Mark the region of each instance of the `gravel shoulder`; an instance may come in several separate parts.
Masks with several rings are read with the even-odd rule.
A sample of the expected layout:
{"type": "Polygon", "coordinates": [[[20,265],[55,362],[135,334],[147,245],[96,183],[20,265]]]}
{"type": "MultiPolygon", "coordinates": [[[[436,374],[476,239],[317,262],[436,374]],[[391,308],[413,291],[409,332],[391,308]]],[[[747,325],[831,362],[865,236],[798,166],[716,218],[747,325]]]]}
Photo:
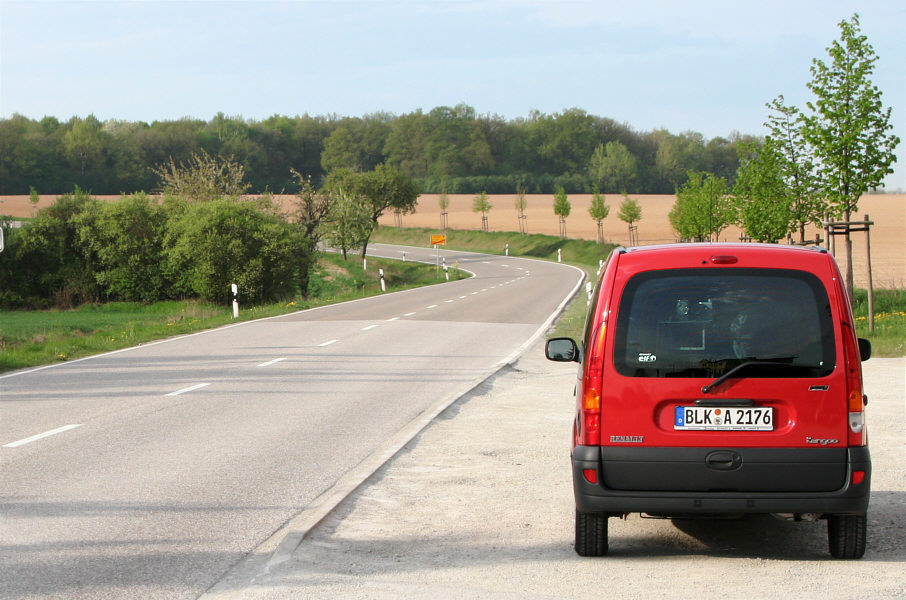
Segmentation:
{"type": "Polygon", "coordinates": [[[256,599],[273,598],[349,598],[353,599],[430,598],[584,598],[604,593],[611,598],[765,598],[769,597],[820,598],[906,597],[906,461],[904,401],[906,394],[906,358],[874,359],[864,363],[874,469],[867,555],[860,561],[839,561],[829,558],[825,522],[793,523],[762,516],[730,521],[679,521],[643,519],[636,515],[610,521],[610,555],[600,559],[579,558],[572,549],[574,509],[568,461],[575,367],[547,362],[539,342],[515,362],[450,407],[316,527],[285,561],[239,585],[221,585],[205,597],[256,599]]]}

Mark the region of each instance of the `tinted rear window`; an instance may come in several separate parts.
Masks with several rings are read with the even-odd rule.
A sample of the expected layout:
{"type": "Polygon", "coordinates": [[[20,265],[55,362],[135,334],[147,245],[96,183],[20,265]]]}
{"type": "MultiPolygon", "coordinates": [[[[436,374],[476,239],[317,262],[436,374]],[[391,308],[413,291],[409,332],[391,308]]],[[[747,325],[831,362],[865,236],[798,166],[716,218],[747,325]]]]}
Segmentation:
{"type": "Polygon", "coordinates": [[[806,272],[776,269],[685,269],[646,272],[633,277],[627,285],[620,301],[615,340],[614,364],[620,374],[637,377],[717,377],[745,362],[766,363],[746,371],[746,377],[822,377],[831,373],[835,361],[833,327],[827,294],[819,279],[806,272]]]}

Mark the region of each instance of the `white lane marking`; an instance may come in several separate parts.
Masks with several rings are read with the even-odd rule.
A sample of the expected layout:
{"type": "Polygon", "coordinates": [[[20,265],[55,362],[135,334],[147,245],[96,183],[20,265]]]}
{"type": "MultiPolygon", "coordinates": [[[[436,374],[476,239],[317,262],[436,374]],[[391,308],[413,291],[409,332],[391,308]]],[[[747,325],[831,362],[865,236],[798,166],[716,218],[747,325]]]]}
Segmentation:
{"type": "Polygon", "coordinates": [[[416,312],[410,312],[403,315],[403,316],[407,317],[412,316],[416,314],[416,312]]]}
{"type": "Polygon", "coordinates": [[[392,322],[397,320],[401,317],[394,317],[386,320],[388,321],[386,322],[392,322]]]}
{"type": "Polygon", "coordinates": [[[464,299],[468,297],[464,295],[462,296],[460,296],[459,299],[464,299]]]}
{"type": "Polygon", "coordinates": [[[318,343],[318,347],[325,347],[338,342],[341,340],[337,339],[333,339],[319,344],[318,343]]]}
{"type": "Polygon", "coordinates": [[[82,424],[70,424],[20,440],[6,444],[2,447],[7,448],[13,448],[25,445],[32,442],[82,426],[82,424]]]}
{"type": "Polygon", "coordinates": [[[210,383],[201,383],[166,394],[164,396],[177,396],[181,394],[196,390],[210,385],[210,383]]]}
{"type": "Polygon", "coordinates": [[[475,291],[477,292],[472,292],[471,295],[476,295],[480,292],[475,291]]]}
{"type": "Polygon", "coordinates": [[[426,307],[426,309],[433,309],[438,307],[438,305],[434,304],[436,305],[431,305],[426,307]]]}
{"type": "Polygon", "coordinates": [[[367,326],[363,328],[362,327],[362,331],[366,331],[379,327],[379,324],[375,324],[367,326]]]}
{"type": "Polygon", "coordinates": [[[447,303],[451,303],[455,301],[453,300],[446,300],[443,302],[447,303]]]}
{"type": "Polygon", "coordinates": [[[266,367],[277,363],[283,361],[287,360],[288,359],[284,357],[280,358],[274,359],[258,365],[256,366],[261,367],[266,367]]]}

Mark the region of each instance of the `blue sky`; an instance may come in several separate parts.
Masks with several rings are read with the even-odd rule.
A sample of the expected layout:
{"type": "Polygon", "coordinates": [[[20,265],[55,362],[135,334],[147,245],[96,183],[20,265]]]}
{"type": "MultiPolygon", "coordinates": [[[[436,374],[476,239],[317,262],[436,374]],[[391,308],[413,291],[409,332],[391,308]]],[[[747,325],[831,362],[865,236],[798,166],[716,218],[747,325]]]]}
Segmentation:
{"type": "Polygon", "coordinates": [[[888,189],[906,189],[906,4],[901,0],[620,0],[569,0],[538,2],[518,0],[230,1],[0,1],[0,117],[20,113],[31,118],[85,116],[147,122],[192,117],[208,120],[219,112],[260,121],[274,114],[359,116],[380,111],[398,114],[465,102],[482,114],[497,114],[509,119],[527,117],[532,109],[550,114],[574,107],[624,123],[641,132],[664,127],[672,132],[697,131],[710,138],[735,132],[763,135],[768,102],[783,93],[788,104],[805,107],[812,58],[827,60],[826,48],[840,35],[837,23],[858,11],[864,33],[880,58],[873,79],[883,92],[884,105],[892,108],[895,133],[902,138],[895,174],[887,178],[888,189]]]}

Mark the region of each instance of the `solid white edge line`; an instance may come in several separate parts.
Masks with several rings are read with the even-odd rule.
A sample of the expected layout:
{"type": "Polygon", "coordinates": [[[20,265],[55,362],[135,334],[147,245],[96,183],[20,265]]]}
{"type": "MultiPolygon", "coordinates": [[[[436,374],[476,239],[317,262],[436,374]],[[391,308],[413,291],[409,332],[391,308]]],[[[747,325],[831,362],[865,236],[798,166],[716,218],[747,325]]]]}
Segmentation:
{"type": "Polygon", "coordinates": [[[281,358],[274,359],[258,365],[256,366],[258,367],[265,367],[287,360],[286,356],[281,358]]]}
{"type": "Polygon", "coordinates": [[[179,395],[205,387],[211,384],[209,383],[201,383],[166,394],[164,395],[170,397],[179,395]]]}
{"type": "Polygon", "coordinates": [[[82,424],[70,424],[58,428],[10,443],[4,445],[3,448],[13,448],[25,445],[32,442],[82,426],[82,424]]]}

